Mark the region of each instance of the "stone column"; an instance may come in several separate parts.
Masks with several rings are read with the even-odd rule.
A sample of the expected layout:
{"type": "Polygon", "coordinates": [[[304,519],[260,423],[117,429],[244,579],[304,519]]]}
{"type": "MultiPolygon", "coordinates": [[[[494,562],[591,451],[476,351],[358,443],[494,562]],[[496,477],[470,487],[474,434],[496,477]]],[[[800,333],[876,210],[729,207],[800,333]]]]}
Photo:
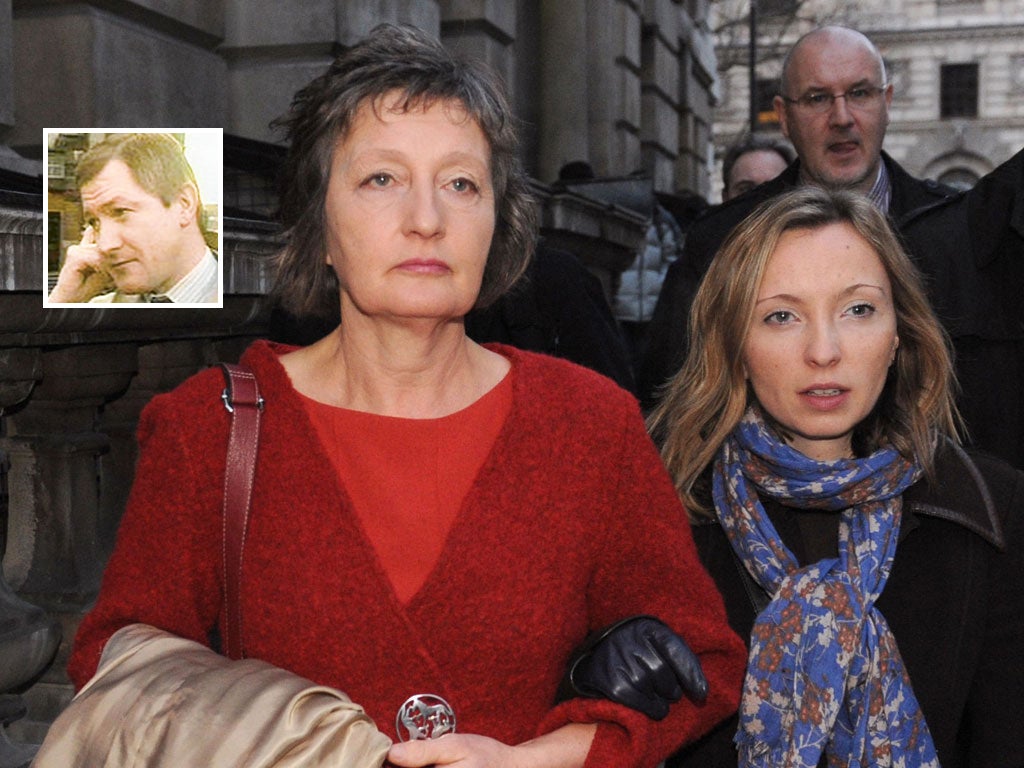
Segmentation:
{"type": "Polygon", "coordinates": [[[47,727],[71,697],[72,689],[65,672],[68,648],[83,614],[97,592],[107,552],[98,536],[101,474],[100,457],[108,450],[109,438],[97,431],[99,408],[125,390],[137,368],[136,345],[123,343],[58,347],[21,351],[38,359],[37,383],[26,403],[7,416],[5,437],[0,440],[0,448],[8,456],[8,537],[3,569],[8,583],[22,598],[44,608],[59,621],[65,642],[26,697],[30,716],[14,724],[11,731],[27,742],[40,743],[47,727]]]}
{"type": "Polygon", "coordinates": [[[20,742],[8,735],[8,726],[16,723],[27,714],[28,708],[22,696],[8,692],[21,689],[40,674],[51,662],[61,641],[61,626],[41,609],[18,598],[0,574],[0,656],[3,660],[0,670],[0,768],[20,768],[27,765],[36,752],[41,738],[32,743],[20,742]]]}
{"type": "MultiPolygon", "coordinates": [[[[560,168],[566,163],[575,160],[591,161],[588,118],[589,91],[588,86],[588,60],[584,48],[587,37],[587,13],[585,0],[541,0],[541,39],[539,156],[537,173],[541,181],[550,182],[556,179],[560,168]]],[[[604,169],[595,166],[594,170],[601,176],[604,169]]]]}
{"type": "Polygon", "coordinates": [[[592,24],[588,28],[586,57],[588,76],[593,87],[600,90],[588,102],[588,117],[590,128],[590,151],[594,169],[603,168],[605,176],[624,176],[640,169],[641,159],[639,138],[641,118],[640,48],[641,32],[640,16],[633,5],[617,0],[590,0],[587,5],[591,18],[608,19],[606,23],[592,24]]]}
{"type": "Polygon", "coordinates": [[[13,51],[14,42],[13,35],[13,13],[11,0],[0,0],[0,167],[31,175],[38,172],[38,164],[23,158],[7,146],[16,115],[15,102],[13,51]]]}
{"type": "MultiPolygon", "coordinates": [[[[8,734],[8,726],[22,719],[28,710],[21,696],[9,692],[21,688],[43,671],[53,658],[61,638],[60,625],[39,608],[18,598],[5,580],[0,569],[0,658],[4,661],[0,666],[0,768],[19,768],[28,764],[37,749],[35,744],[21,743],[8,734]]],[[[27,349],[0,349],[0,413],[20,405],[27,399],[41,374],[39,350],[27,349]]]]}
{"type": "Polygon", "coordinates": [[[9,543],[4,561],[4,574],[17,592],[46,607],[84,606],[97,592],[105,553],[98,550],[97,531],[99,500],[99,457],[107,450],[109,439],[95,430],[99,407],[126,389],[136,369],[136,347],[131,343],[60,348],[40,353],[41,379],[25,406],[9,417],[7,433],[0,446],[9,455],[9,543]]]}
{"type": "Polygon", "coordinates": [[[13,24],[11,0],[0,0],[0,144],[4,139],[6,129],[13,125],[15,112],[14,105],[13,50],[13,24]]]}

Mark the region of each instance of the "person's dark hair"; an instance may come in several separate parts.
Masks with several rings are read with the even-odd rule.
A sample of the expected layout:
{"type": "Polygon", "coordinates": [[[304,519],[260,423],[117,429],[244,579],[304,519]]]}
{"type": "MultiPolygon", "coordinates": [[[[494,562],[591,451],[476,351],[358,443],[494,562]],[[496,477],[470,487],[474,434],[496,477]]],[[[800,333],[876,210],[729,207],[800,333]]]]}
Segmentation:
{"type": "Polygon", "coordinates": [[[760,134],[754,133],[745,135],[742,139],[729,147],[724,154],[722,164],[722,177],[724,185],[728,186],[732,168],[740,157],[750,152],[757,151],[773,151],[782,158],[787,166],[795,160],[795,154],[791,147],[784,141],[760,134]]]}
{"type": "Polygon", "coordinates": [[[560,169],[558,175],[558,180],[563,181],[567,181],[590,180],[595,178],[595,174],[592,167],[589,162],[582,160],[576,160],[565,163],[560,169]]]}
{"type": "Polygon", "coordinates": [[[185,156],[182,144],[171,135],[162,133],[120,133],[108,135],[83,154],[76,165],[76,182],[79,190],[105,168],[110,161],[119,160],[129,168],[140,187],[150,194],[160,199],[165,206],[170,206],[185,185],[190,184],[195,188],[197,197],[197,224],[203,225],[201,197],[194,173],[185,156]]]}
{"type": "Polygon", "coordinates": [[[458,102],[482,130],[490,146],[496,218],[495,230],[476,307],[486,307],[504,293],[524,272],[534,250],[538,219],[536,205],[518,157],[518,136],[504,90],[497,77],[480,64],[457,59],[437,41],[415,27],[385,23],[337,58],[323,74],[296,93],[289,112],[273,124],[284,130],[290,145],[282,171],[279,215],[286,230],[287,244],[278,256],[275,291],[283,307],[294,314],[329,316],[337,306],[338,286],[335,274],[326,263],[325,201],[332,158],[338,142],[345,139],[359,108],[376,102],[390,92],[403,94],[395,109],[408,110],[448,101],[458,102]]]}

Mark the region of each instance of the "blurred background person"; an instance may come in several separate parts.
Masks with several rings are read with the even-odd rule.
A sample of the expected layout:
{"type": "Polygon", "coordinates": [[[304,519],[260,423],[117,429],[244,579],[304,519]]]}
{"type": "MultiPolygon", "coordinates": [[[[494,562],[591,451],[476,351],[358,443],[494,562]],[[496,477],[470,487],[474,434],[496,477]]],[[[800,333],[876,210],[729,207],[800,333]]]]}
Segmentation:
{"type": "Polygon", "coordinates": [[[1024,148],[965,191],[907,216],[901,227],[904,242],[923,273],[937,314],[953,339],[959,392],[958,403],[968,428],[971,444],[1005,459],[1018,468],[1024,468],[1024,376],[1024,304],[1021,300],[1024,270],[1024,148]]]}
{"type": "Polygon", "coordinates": [[[722,201],[727,201],[744,193],[778,176],[792,163],[795,158],[792,148],[784,142],[758,134],[749,134],[726,151],[722,163],[723,185],[722,201]]]}

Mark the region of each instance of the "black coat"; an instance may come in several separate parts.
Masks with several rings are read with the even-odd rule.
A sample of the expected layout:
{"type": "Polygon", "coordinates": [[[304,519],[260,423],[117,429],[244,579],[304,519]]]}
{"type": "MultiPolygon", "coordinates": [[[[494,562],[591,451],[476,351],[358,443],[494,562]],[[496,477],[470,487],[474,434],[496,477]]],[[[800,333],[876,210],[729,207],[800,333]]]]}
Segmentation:
{"type": "Polygon", "coordinates": [[[909,252],[924,274],[933,304],[955,345],[957,374],[962,391],[958,401],[967,424],[970,442],[1024,469],[1024,149],[977,183],[970,191],[909,215],[903,223],[902,234],[909,252]]]}
{"type": "MultiPolygon", "coordinates": [[[[646,353],[638,372],[638,389],[643,405],[649,409],[656,400],[657,391],[680,367],[685,356],[688,316],[696,291],[714,256],[732,229],[747,217],[757,205],[797,186],[799,181],[799,159],[777,177],[736,198],[709,209],[688,229],[682,254],[669,268],[648,331],[646,353]]],[[[889,174],[892,194],[889,213],[890,218],[898,227],[906,214],[922,207],[933,204],[952,194],[953,190],[929,180],[920,180],[911,176],[886,154],[881,153],[889,174]]]]}
{"type": "MultiPolygon", "coordinates": [[[[891,575],[877,605],[892,630],[935,743],[942,768],[1019,768],[1024,765],[1024,739],[1020,739],[1019,704],[1024,696],[1024,474],[995,459],[974,455],[971,460],[958,449],[948,448],[939,456],[935,484],[922,480],[904,492],[903,520],[891,575]]],[[[760,593],[758,585],[742,576],[725,533],[715,520],[692,527],[701,558],[724,597],[731,626],[741,637],[748,638],[755,618],[754,602],[747,588],[760,593]]],[[[839,515],[835,513],[792,510],[770,501],[766,507],[779,535],[802,564],[835,555],[839,515]]],[[[669,768],[737,765],[732,740],[738,722],[734,716],[710,735],[668,761],[669,768]]]]}
{"type": "Polygon", "coordinates": [[[490,308],[473,310],[466,318],[466,334],[479,343],[497,342],[566,359],[603,374],[631,393],[635,393],[635,383],[629,355],[599,280],[571,253],[548,247],[541,241],[525,275],[490,308]]]}

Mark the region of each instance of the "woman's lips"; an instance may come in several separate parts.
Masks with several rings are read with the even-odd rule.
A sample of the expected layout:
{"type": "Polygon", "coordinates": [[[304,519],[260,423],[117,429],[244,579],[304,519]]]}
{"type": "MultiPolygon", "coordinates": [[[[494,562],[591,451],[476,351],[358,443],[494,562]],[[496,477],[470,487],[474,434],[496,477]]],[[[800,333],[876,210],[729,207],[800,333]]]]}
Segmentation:
{"type": "Polygon", "coordinates": [[[419,274],[442,274],[450,272],[450,268],[444,261],[435,259],[410,259],[399,264],[397,268],[402,271],[411,272],[419,274]]]}
{"type": "Polygon", "coordinates": [[[803,402],[816,410],[828,411],[841,407],[849,397],[849,390],[836,386],[815,386],[805,389],[799,393],[803,402]]]}

